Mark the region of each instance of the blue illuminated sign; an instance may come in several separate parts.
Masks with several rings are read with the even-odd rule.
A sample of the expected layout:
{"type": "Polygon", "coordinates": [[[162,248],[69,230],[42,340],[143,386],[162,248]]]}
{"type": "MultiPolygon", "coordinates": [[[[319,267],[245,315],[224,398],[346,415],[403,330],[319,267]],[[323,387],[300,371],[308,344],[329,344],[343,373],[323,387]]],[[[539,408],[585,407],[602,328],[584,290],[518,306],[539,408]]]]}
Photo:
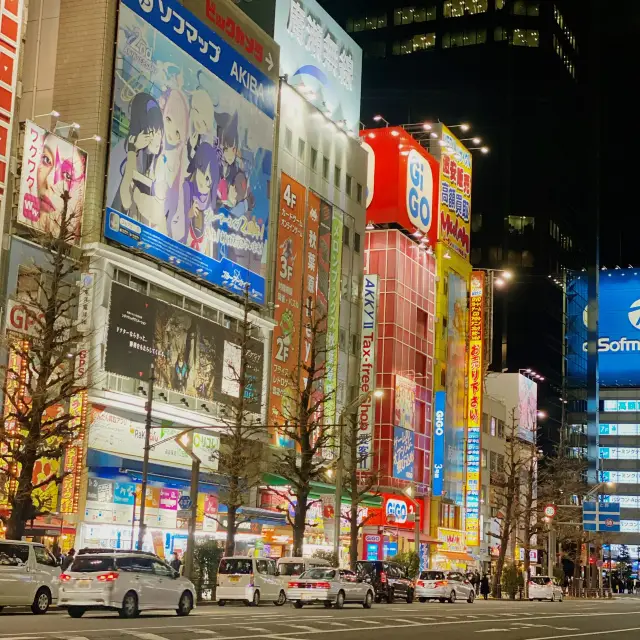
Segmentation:
{"type": "MultiPolygon", "coordinates": [[[[603,272],[600,277],[599,298],[599,327],[598,344],[600,385],[604,387],[609,386],[624,386],[633,387],[640,386],[640,270],[628,269],[620,269],[603,272]]],[[[568,346],[567,369],[569,377],[575,383],[584,382],[586,377],[587,323],[587,299],[588,281],[585,273],[577,273],[568,281],[567,292],[567,304],[568,319],[567,338],[568,346]]]]}
{"type": "Polygon", "coordinates": [[[414,478],[414,463],[415,457],[414,436],[414,432],[410,430],[395,426],[394,431],[393,456],[393,477],[403,480],[412,481],[414,478]]]}
{"type": "Polygon", "coordinates": [[[432,486],[432,492],[433,496],[442,496],[444,483],[443,480],[443,471],[445,455],[445,421],[446,399],[446,392],[442,391],[435,392],[434,407],[434,424],[433,447],[433,463],[432,486]]]}
{"type": "Polygon", "coordinates": [[[597,501],[589,501],[583,503],[583,527],[585,531],[595,531],[620,532],[620,505],[615,503],[605,503],[597,501]]]}

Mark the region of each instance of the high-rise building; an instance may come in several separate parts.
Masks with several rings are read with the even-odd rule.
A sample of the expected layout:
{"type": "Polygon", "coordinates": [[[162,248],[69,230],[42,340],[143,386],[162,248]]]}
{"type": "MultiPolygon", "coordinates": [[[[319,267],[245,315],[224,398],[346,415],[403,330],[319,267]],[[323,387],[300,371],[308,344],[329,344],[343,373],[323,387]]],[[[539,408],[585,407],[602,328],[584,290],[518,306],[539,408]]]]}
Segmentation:
{"type": "Polygon", "coordinates": [[[565,268],[582,267],[587,225],[583,192],[579,187],[585,169],[580,159],[583,155],[585,109],[582,103],[582,47],[570,18],[571,1],[545,2],[530,0],[418,0],[407,2],[383,0],[325,1],[321,2],[364,48],[361,120],[369,127],[375,115],[383,116],[378,125],[441,121],[470,126],[453,130],[474,153],[473,212],[471,219],[471,261],[474,266],[512,269],[515,277],[504,292],[497,294],[494,313],[493,370],[531,368],[544,374],[549,382],[559,386],[561,378],[562,328],[562,294],[553,278],[565,268]]]}

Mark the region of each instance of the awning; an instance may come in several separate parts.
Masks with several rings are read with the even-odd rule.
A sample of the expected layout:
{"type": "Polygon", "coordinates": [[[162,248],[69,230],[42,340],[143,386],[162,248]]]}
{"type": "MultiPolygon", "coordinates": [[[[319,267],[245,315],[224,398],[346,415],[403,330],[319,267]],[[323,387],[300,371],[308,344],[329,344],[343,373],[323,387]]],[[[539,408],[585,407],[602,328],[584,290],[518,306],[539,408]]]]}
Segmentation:
{"type": "MultiPolygon", "coordinates": [[[[440,545],[444,543],[440,540],[424,533],[420,533],[420,542],[424,543],[440,545]]],[[[415,532],[406,530],[399,530],[398,532],[399,536],[411,542],[415,542],[415,532]]],[[[394,527],[388,528],[387,526],[387,530],[391,529],[394,527]]]]}
{"type": "Polygon", "coordinates": [[[467,553],[442,551],[438,550],[438,555],[441,555],[449,559],[467,562],[474,562],[476,561],[474,557],[467,553]]]}

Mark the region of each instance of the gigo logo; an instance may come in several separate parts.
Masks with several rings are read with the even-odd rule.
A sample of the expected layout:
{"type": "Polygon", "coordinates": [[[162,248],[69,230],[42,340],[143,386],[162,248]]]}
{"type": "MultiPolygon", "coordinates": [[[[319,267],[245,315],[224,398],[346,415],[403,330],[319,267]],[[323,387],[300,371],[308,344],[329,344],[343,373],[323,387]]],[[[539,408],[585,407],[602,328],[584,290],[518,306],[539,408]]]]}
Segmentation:
{"type": "Polygon", "coordinates": [[[435,414],[435,435],[439,437],[444,436],[444,411],[438,410],[435,414]]]}
{"type": "Polygon", "coordinates": [[[427,160],[417,151],[413,149],[409,152],[407,163],[407,188],[406,201],[407,211],[413,223],[420,229],[425,232],[429,231],[432,223],[433,177],[431,168],[427,160]]]}
{"type": "Polygon", "coordinates": [[[402,524],[407,522],[408,514],[407,506],[405,502],[397,499],[388,499],[386,507],[386,516],[388,520],[391,516],[394,520],[396,524],[402,524]]]}

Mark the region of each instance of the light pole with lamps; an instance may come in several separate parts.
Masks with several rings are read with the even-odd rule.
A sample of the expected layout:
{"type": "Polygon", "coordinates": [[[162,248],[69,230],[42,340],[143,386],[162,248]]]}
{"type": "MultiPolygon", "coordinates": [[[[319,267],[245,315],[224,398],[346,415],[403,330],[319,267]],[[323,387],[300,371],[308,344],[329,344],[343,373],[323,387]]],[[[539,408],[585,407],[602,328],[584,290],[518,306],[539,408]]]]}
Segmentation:
{"type": "MultiPolygon", "coordinates": [[[[344,460],[343,456],[344,452],[344,435],[345,417],[353,412],[365,402],[373,396],[380,398],[383,394],[383,390],[374,389],[362,394],[350,403],[344,407],[340,413],[338,423],[338,454],[336,464],[335,499],[335,515],[333,545],[333,552],[339,563],[339,544],[341,520],[341,510],[343,483],[344,460]]],[[[355,442],[350,444],[355,447],[355,442]]]]}

